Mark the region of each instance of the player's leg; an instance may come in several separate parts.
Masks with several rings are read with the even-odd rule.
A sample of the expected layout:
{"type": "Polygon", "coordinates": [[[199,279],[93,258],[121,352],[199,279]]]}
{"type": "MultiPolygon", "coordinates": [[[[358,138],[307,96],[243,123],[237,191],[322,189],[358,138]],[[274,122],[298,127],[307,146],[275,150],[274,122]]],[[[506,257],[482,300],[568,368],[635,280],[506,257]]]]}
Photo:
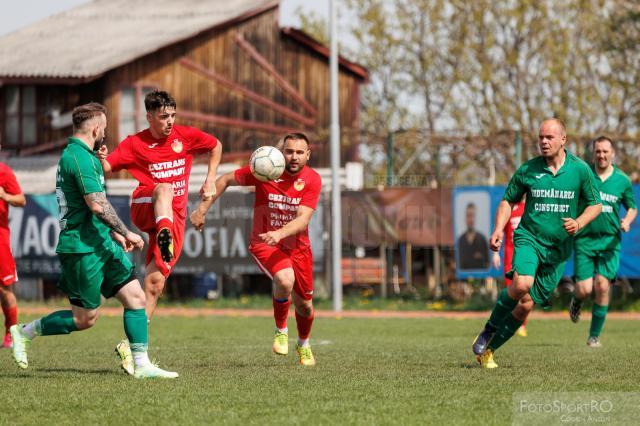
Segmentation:
{"type": "Polygon", "coordinates": [[[138,279],[133,279],[119,289],[115,296],[122,304],[124,308],[123,320],[124,330],[127,336],[134,366],[134,377],[139,378],[174,378],[178,377],[178,373],[163,370],[152,364],[149,359],[148,354],[148,326],[147,317],[145,311],[145,294],[140,285],[138,279]]]}
{"type": "MultiPolygon", "coordinates": [[[[165,275],[159,270],[155,262],[151,261],[146,268],[146,274],[144,280],[144,293],[146,300],[146,317],[150,320],[154,313],[157,306],[158,301],[164,290],[166,281],[165,275]]],[[[149,250],[151,250],[150,246],[149,250]]]]}
{"type": "Polygon", "coordinates": [[[609,298],[610,280],[600,274],[596,274],[595,279],[595,298],[592,310],[592,316],[589,335],[587,342],[588,347],[600,347],[601,345],[599,338],[604,325],[608,310],[609,298]]]}
{"type": "Polygon", "coordinates": [[[173,189],[171,184],[167,183],[160,183],[155,186],[152,196],[154,215],[156,226],[156,231],[157,243],[160,250],[161,257],[164,262],[170,262],[174,256],[173,238],[174,230],[174,219],[172,203],[173,203],[173,189]]]}
{"type": "Polygon", "coordinates": [[[291,295],[295,280],[294,270],[290,267],[287,267],[276,272],[273,276],[273,302],[272,300],[275,324],[275,333],[272,350],[275,354],[282,355],[288,354],[288,327],[287,325],[289,310],[291,302],[291,295]]]}
{"type": "Polygon", "coordinates": [[[485,352],[498,329],[502,326],[504,320],[508,317],[518,304],[518,301],[528,293],[534,283],[534,279],[539,263],[538,251],[536,247],[526,242],[516,242],[513,264],[513,283],[508,287],[503,288],[499,294],[498,299],[484,328],[476,338],[473,344],[473,351],[476,355],[480,355],[485,352]]]}
{"type": "Polygon", "coordinates": [[[300,365],[310,366],[315,365],[315,360],[309,343],[309,339],[314,319],[314,312],[312,299],[313,293],[313,261],[311,252],[309,248],[296,251],[291,255],[292,268],[295,274],[295,280],[292,297],[295,308],[295,313],[298,335],[296,349],[299,359],[300,365]]]}
{"type": "Polygon", "coordinates": [[[578,242],[576,245],[574,259],[574,278],[576,282],[574,290],[574,294],[570,303],[569,310],[570,320],[576,324],[579,320],[583,301],[591,295],[593,287],[593,277],[595,273],[595,266],[596,259],[593,252],[583,247],[583,243],[578,242]]]}
{"type": "Polygon", "coordinates": [[[13,284],[4,285],[3,282],[0,282],[0,302],[5,320],[5,332],[3,340],[2,347],[7,348],[11,348],[11,336],[9,330],[11,326],[17,324],[18,311],[16,298],[13,292],[13,284]]]}
{"type": "MultiPolygon", "coordinates": [[[[513,247],[509,251],[505,246],[504,259],[504,264],[505,284],[506,288],[512,284],[512,279],[507,276],[507,273],[511,272],[513,267],[513,247]]],[[[528,317],[527,319],[526,317],[521,327],[518,329],[517,334],[522,337],[526,337],[527,333],[526,326],[528,317]]]]}

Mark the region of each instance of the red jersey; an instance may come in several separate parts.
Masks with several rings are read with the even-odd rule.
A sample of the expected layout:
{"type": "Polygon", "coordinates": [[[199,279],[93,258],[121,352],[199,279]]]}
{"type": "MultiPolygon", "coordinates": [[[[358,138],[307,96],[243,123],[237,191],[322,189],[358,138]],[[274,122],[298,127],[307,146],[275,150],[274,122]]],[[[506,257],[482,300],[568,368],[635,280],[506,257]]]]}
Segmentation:
{"type": "MultiPolygon", "coordinates": [[[[7,194],[14,195],[21,194],[22,191],[11,168],[4,163],[0,163],[0,187],[2,187],[7,194]]],[[[5,200],[0,200],[0,244],[9,244],[8,204],[5,200]]]]}
{"type": "MultiPolygon", "coordinates": [[[[321,190],[321,178],[316,171],[306,166],[298,173],[294,175],[289,174],[286,170],[280,178],[274,181],[262,182],[256,179],[251,173],[249,165],[235,171],[234,178],[241,186],[255,186],[255,198],[251,242],[262,242],[259,234],[279,229],[296,218],[298,206],[302,205],[314,209],[316,208],[321,190]]],[[[280,241],[278,246],[284,249],[306,248],[310,246],[308,228],[303,231],[280,241]]]]}
{"type": "Polygon", "coordinates": [[[158,139],[154,138],[149,129],[127,137],[106,158],[113,171],[127,169],[140,184],[133,194],[136,199],[136,192],[145,187],[153,187],[159,183],[171,183],[174,191],[173,210],[185,218],[188,199],[188,184],[192,163],[193,156],[209,151],[216,147],[218,140],[214,137],[195,128],[186,126],[173,125],[170,136],[158,139]]]}

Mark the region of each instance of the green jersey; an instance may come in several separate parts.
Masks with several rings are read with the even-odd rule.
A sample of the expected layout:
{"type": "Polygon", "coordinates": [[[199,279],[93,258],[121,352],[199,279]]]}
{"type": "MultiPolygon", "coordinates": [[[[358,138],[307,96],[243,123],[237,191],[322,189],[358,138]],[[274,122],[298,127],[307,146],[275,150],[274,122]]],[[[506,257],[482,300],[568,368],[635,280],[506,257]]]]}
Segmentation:
{"type": "Polygon", "coordinates": [[[69,142],[62,154],[58,165],[56,179],[56,193],[60,215],[60,235],[56,253],[92,253],[97,248],[111,242],[110,229],[93,214],[86,203],[84,196],[88,194],[105,191],[105,183],[103,171],[100,162],[89,147],[80,140],[75,138],[69,138],[69,142]]]}
{"type": "Polygon", "coordinates": [[[571,255],[573,239],[563,227],[563,218],[577,218],[579,211],[579,204],[586,206],[595,205],[601,202],[598,192],[595,187],[595,177],[589,166],[583,161],[565,150],[566,156],[565,161],[555,175],[551,172],[542,156],[531,159],[522,165],[513,176],[502,199],[512,203],[520,202],[526,194],[525,210],[520,223],[514,234],[514,241],[523,238],[536,243],[553,253],[553,258],[547,259],[552,263],[564,261],[571,255]]]}
{"type": "Polygon", "coordinates": [[[623,205],[626,209],[637,208],[635,200],[631,181],[627,175],[615,166],[614,167],[612,174],[603,181],[596,174],[595,185],[602,201],[602,213],[577,234],[576,239],[576,244],[582,244],[585,239],[592,239],[600,249],[610,248],[614,248],[620,244],[621,237],[620,220],[619,214],[620,206],[623,205]]]}

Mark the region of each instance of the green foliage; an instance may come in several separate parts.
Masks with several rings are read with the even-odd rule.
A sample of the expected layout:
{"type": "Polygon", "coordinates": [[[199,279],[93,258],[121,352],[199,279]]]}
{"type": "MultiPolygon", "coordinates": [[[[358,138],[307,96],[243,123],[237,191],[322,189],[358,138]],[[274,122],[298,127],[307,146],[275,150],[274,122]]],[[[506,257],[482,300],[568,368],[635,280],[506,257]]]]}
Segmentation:
{"type": "Polygon", "coordinates": [[[18,370],[6,350],[0,360],[0,376],[4,389],[4,409],[0,424],[40,425],[45,424],[234,424],[253,425],[276,424],[388,424],[411,425],[438,424],[506,424],[511,422],[513,392],[635,392],[638,386],[635,376],[638,348],[636,322],[608,319],[600,350],[590,350],[584,345],[589,324],[554,320],[531,320],[528,338],[513,337],[495,356],[500,368],[492,371],[478,369],[469,347],[483,320],[407,319],[316,319],[312,342],[318,365],[312,369],[296,366],[294,356],[278,357],[271,354],[273,319],[220,317],[184,318],[156,317],[151,324],[151,355],[164,367],[177,370],[182,376],[175,380],[141,382],[121,374],[111,352],[122,334],[120,317],[102,317],[93,329],[65,336],[40,337],[33,343],[28,371],[18,370]]]}

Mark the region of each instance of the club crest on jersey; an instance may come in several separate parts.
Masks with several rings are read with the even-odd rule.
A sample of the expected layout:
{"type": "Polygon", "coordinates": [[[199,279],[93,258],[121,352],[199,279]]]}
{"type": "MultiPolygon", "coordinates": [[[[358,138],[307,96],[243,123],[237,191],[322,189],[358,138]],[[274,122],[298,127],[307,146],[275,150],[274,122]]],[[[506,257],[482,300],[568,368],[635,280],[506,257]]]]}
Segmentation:
{"type": "Polygon", "coordinates": [[[183,147],[183,146],[182,142],[178,139],[174,139],[171,144],[171,148],[172,148],[174,152],[179,153],[182,151],[183,147]]]}
{"type": "Polygon", "coordinates": [[[305,183],[303,179],[299,178],[294,183],[294,185],[293,185],[296,190],[299,191],[303,190],[305,186],[305,183]]]}

